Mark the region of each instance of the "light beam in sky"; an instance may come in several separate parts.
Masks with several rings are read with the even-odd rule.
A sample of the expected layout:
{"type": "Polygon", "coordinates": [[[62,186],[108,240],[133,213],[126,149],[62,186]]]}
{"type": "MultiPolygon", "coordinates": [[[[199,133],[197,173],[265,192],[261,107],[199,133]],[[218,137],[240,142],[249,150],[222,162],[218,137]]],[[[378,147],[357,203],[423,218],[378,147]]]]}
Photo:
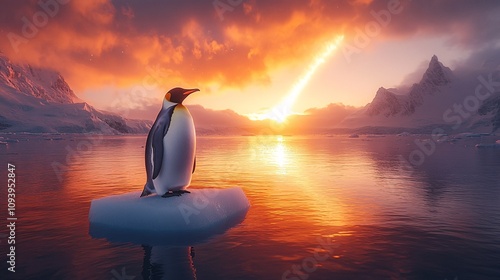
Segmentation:
{"type": "Polygon", "coordinates": [[[277,105],[267,112],[263,113],[256,113],[248,115],[249,118],[253,120],[263,120],[268,119],[273,120],[280,123],[285,121],[287,117],[292,114],[292,108],[297,99],[298,98],[317,70],[336,49],[343,40],[344,36],[342,35],[336,38],[328,43],[324,51],[319,55],[315,59],[312,64],[310,64],[306,72],[293,87],[285,98],[277,105]]]}

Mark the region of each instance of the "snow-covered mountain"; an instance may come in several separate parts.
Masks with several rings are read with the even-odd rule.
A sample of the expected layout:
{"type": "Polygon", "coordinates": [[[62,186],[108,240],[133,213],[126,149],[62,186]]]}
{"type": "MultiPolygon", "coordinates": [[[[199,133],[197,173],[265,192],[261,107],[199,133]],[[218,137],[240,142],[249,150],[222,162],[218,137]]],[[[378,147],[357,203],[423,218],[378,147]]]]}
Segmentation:
{"type": "Polygon", "coordinates": [[[74,93],[61,75],[55,72],[37,68],[34,68],[29,65],[20,65],[12,64],[6,56],[0,52],[0,84],[24,94],[42,99],[52,103],[69,103],[82,102],[74,93]]]}
{"type": "MultiPolygon", "coordinates": [[[[485,100],[481,106],[478,111],[479,116],[490,116],[484,119],[486,119],[484,125],[487,126],[491,124],[493,127],[494,132],[495,131],[500,129],[500,94],[497,94],[485,100]]],[[[479,125],[481,124],[481,120],[474,122],[474,125],[479,125]]]]}
{"type": "Polygon", "coordinates": [[[394,128],[409,129],[421,132],[431,132],[433,128],[439,127],[447,131],[473,131],[489,132],[497,130],[500,126],[500,104],[497,92],[490,92],[488,99],[482,100],[475,96],[477,87],[482,84],[478,73],[469,74],[465,76],[456,77],[452,70],[441,63],[435,55],[431,59],[428,67],[419,82],[412,85],[405,90],[397,89],[387,89],[383,87],[379,88],[372,102],[348,117],[337,126],[343,128],[376,128],[378,132],[381,128],[385,127],[394,132],[394,128]]]}
{"type": "Polygon", "coordinates": [[[78,98],[60,74],[52,70],[36,68],[29,65],[20,65],[14,64],[4,55],[0,51],[0,132],[61,133],[103,133],[107,134],[124,133],[146,133],[152,125],[151,121],[133,120],[124,118],[116,114],[95,109],[78,98]]]}

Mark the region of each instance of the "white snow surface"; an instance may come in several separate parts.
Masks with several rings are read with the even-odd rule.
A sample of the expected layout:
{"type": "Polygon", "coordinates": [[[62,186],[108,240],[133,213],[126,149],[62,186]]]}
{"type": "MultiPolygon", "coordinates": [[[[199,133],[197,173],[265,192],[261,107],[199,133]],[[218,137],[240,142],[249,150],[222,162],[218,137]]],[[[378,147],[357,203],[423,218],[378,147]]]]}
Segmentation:
{"type": "Polygon", "coordinates": [[[100,231],[96,237],[110,237],[108,233],[114,231],[118,231],[125,235],[129,233],[138,233],[142,236],[154,236],[193,235],[216,231],[230,224],[233,219],[246,214],[250,206],[249,202],[242,189],[237,187],[227,189],[190,189],[190,193],[175,197],[165,198],[155,195],[140,198],[140,192],[133,192],[96,199],[92,201],[89,213],[89,220],[92,228],[106,228],[107,232],[100,231]]]}

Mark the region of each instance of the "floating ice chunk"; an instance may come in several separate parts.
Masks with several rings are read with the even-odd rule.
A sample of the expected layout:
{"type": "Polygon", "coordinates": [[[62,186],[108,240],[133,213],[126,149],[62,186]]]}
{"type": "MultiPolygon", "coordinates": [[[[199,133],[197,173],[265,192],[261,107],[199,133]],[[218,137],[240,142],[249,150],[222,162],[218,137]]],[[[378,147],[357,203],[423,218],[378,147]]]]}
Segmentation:
{"type": "Polygon", "coordinates": [[[500,148],[500,140],[498,141],[496,141],[496,143],[488,144],[480,143],[482,144],[478,144],[474,147],[479,148],[500,148]]]}
{"type": "Polygon", "coordinates": [[[205,239],[217,233],[221,233],[239,223],[243,220],[250,206],[248,199],[240,187],[226,189],[188,189],[192,192],[176,197],[163,198],[156,195],[140,198],[140,192],[134,192],[92,200],[89,214],[90,228],[90,234],[96,238],[106,238],[112,241],[130,242],[153,245],[164,244],[188,244],[205,239]]]}

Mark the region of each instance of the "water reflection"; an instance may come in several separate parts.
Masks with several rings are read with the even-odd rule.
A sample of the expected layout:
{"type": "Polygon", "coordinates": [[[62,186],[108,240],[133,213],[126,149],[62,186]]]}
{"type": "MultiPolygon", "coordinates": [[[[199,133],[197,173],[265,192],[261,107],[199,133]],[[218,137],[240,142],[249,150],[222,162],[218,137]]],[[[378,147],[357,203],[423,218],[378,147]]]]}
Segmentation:
{"type": "Polygon", "coordinates": [[[141,274],[143,279],[158,280],[162,279],[177,280],[193,280],[197,279],[196,274],[196,269],[193,260],[195,256],[195,252],[194,247],[180,247],[158,246],[151,247],[143,244],[144,254],[143,269],[141,274]]]}
{"type": "MultiPolygon", "coordinates": [[[[321,263],[309,279],[453,279],[498,279],[500,258],[500,150],[478,150],[464,139],[454,144],[442,143],[421,167],[410,170],[403,167],[400,156],[407,157],[415,147],[413,137],[395,137],[350,139],[341,136],[327,137],[199,137],[198,142],[198,166],[193,178],[193,187],[229,188],[237,185],[243,188],[252,205],[244,221],[236,227],[200,243],[152,244],[140,239],[135,241],[107,239],[92,239],[89,235],[88,212],[91,199],[141,189],[144,182],[143,150],[144,136],[123,137],[106,137],[88,153],[83,153],[79,161],[70,161],[62,183],[50,168],[52,161],[66,163],[67,145],[75,149],[80,139],[56,141],[33,140],[0,147],[0,165],[12,161],[18,166],[20,223],[18,251],[23,258],[19,265],[20,279],[111,279],[110,271],[126,266],[130,275],[143,275],[151,278],[177,274],[163,260],[178,259],[182,268],[179,277],[207,279],[280,279],[283,272],[312,255],[318,246],[316,237],[330,237],[340,246],[329,260],[321,263]],[[191,257],[191,246],[196,246],[196,258],[191,257]]],[[[5,197],[6,188],[0,188],[0,197],[5,197]]],[[[5,170],[0,168],[0,178],[5,178],[5,170]]],[[[0,199],[0,208],[5,210],[5,201],[0,199]]]]}
{"type": "Polygon", "coordinates": [[[286,174],[286,165],[288,164],[287,151],[285,145],[282,141],[279,141],[276,145],[276,146],[272,148],[273,152],[272,152],[274,160],[274,162],[278,167],[279,168],[277,173],[280,174],[286,174]]]}
{"type": "MultiPolygon", "coordinates": [[[[305,228],[310,228],[312,232],[319,226],[337,226],[346,225],[358,220],[369,220],[372,215],[372,211],[365,208],[364,204],[352,203],[355,198],[344,195],[351,192],[352,188],[364,188],[366,184],[360,173],[360,167],[367,167],[362,171],[368,174],[371,172],[371,159],[362,153],[351,153],[349,143],[337,143],[333,138],[331,143],[323,139],[275,136],[261,136],[248,138],[248,150],[252,152],[248,160],[240,159],[241,163],[249,162],[254,173],[262,177],[272,189],[263,194],[258,193],[266,198],[259,199],[258,204],[267,208],[265,209],[255,209],[264,216],[270,215],[277,218],[286,216],[288,219],[301,222],[305,228]],[[349,190],[343,187],[348,186],[349,190]]],[[[257,192],[263,187],[259,186],[256,190],[250,187],[249,191],[254,193],[258,200],[257,192]]],[[[285,238],[289,241],[293,238],[289,236],[280,236],[277,240],[285,238]]],[[[281,234],[281,232],[272,232],[271,237],[275,234],[281,234]]],[[[280,221],[270,221],[275,224],[280,221]]],[[[303,242],[302,238],[297,242],[303,242]]]]}

